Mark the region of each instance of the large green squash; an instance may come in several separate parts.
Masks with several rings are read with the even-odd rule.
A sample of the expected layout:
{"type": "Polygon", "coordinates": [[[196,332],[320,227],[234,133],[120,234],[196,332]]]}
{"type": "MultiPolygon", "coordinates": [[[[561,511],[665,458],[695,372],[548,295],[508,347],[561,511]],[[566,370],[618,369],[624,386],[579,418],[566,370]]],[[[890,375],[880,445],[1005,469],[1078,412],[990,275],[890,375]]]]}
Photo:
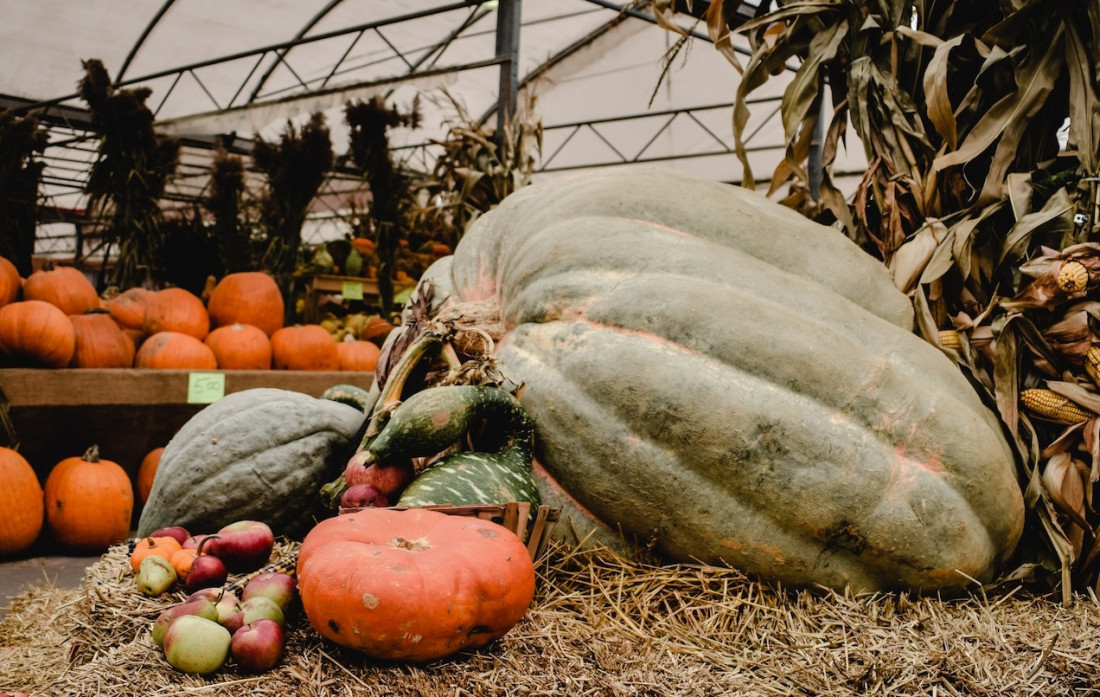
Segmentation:
{"type": "Polygon", "coordinates": [[[270,525],[275,533],[297,538],[305,534],[323,513],[318,490],[342,470],[364,416],[353,406],[282,389],[260,388],[232,393],[211,404],[185,423],[164,448],[147,504],[140,515],[137,534],[144,537],[159,527],[181,525],[193,533],[212,533],[237,520],[260,520],[270,525]]]}
{"type": "Polygon", "coordinates": [[[536,424],[536,456],[545,468],[543,499],[570,502],[569,510],[585,509],[604,524],[672,559],[728,563],[760,577],[788,582],[860,589],[947,589],[990,578],[1011,554],[1021,534],[1024,508],[1011,452],[994,417],[950,360],[911,332],[911,304],[892,284],[884,267],[832,228],[818,225],[752,192],[658,168],[626,168],[559,178],[521,190],[476,222],[449,259],[431,268],[428,277],[452,301],[496,301],[507,329],[496,353],[504,373],[524,386],[518,397],[536,424]]]}

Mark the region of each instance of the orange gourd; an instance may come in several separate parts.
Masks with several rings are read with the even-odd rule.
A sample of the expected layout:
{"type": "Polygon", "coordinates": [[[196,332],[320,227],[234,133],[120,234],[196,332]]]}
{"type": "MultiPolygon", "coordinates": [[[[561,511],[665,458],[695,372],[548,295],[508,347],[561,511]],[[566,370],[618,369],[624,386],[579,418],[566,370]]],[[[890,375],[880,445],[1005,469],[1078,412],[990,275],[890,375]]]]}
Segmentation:
{"type": "Polygon", "coordinates": [[[16,301],[22,291],[22,285],[23,281],[15,265],[6,258],[0,257],[0,306],[16,301]]]}
{"type": "Polygon", "coordinates": [[[150,556],[158,556],[170,561],[182,548],[181,544],[175,538],[167,536],[145,537],[136,543],[130,555],[130,565],[133,571],[137,573],[143,560],[150,556]]]}
{"type": "Polygon", "coordinates": [[[270,339],[264,331],[253,325],[237,323],[218,327],[211,331],[204,340],[214,353],[219,368],[238,370],[264,370],[272,368],[272,351],[270,339]]]}
{"type": "Polygon", "coordinates": [[[256,326],[269,336],[284,326],[285,305],[280,289],[272,276],[263,272],[239,272],[226,275],[213,288],[209,296],[208,310],[213,328],[239,323],[256,326]]]}
{"type": "Polygon", "coordinates": [[[139,466],[136,481],[139,500],[143,504],[147,501],[152,488],[156,472],[165,447],[161,446],[153,449],[144,456],[139,466]]]}
{"type": "Polygon", "coordinates": [[[297,568],[301,604],[313,629],[329,640],[379,659],[418,662],[432,661],[465,649],[477,648],[503,636],[523,617],[535,593],[535,570],[525,546],[510,530],[490,521],[424,509],[372,508],[323,520],[311,529],[301,544],[297,568]]]}
{"type": "Polygon", "coordinates": [[[76,551],[88,553],[99,553],[111,545],[125,540],[129,534],[134,501],[132,484],[125,470],[116,463],[99,457],[98,446],[93,445],[80,457],[65,458],[55,465],[47,477],[44,492],[47,525],[55,540],[64,547],[76,551]]]}
{"type": "Polygon", "coordinates": [[[339,362],[339,371],[357,371],[370,372],[375,370],[381,350],[376,344],[369,341],[352,340],[354,341],[343,341],[336,343],[339,362]]]}
{"type": "Polygon", "coordinates": [[[312,371],[335,371],[340,368],[335,339],[321,326],[313,324],[284,327],[276,331],[271,337],[273,364],[274,369],[312,371]]]}
{"type": "Polygon", "coordinates": [[[73,326],[75,341],[75,349],[70,363],[70,367],[83,368],[128,368],[133,366],[135,351],[134,339],[127,335],[105,309],[92,309],[81,315],[74,315],[69,318],[73,326]]]}
{"type": "Polygon", "coordinates": [[[16,366],[62,368],[68,365],[75,350],[75,333],[69,317],[57,306],[41,300],[25,300],[7,304],[0,308],[0,364],[16,366]]]}
{"type": "Polygon", "coordinates": [[[375,242],[369,238],[363,237],[354,237],[351,242],[355,249],[363,256],[370,256],[375,252],[376,248],[375,242]]]}
{"type": "Polygon", "coordinates": [[[210,327],[210,319],[206,307],[198,296],[183,288],[173,287],[153,292],[146,300],[143,328],[147,335],[168,331],[183,333],[201,340],[208,334],[210,327]]]}
{"type": "Polygon", "coordinates": [[[370,341],[380,346],[391,332],[395,329],[395,326],[387,320],[379,316],[375,315],[370,317],[365,326],[360,332],[359,337],[362,340],[370,341]]]}
{"type": "Polygon", "coordinates": [[[152,335],[143,342],[135,357],[135,368],[157,369],[213,370],[217,368],[217,361],[211,348],[195,337],[179,332],[163,331],[152,335]]]}
{"type": "Polygon", "coordinates": [[[132,287],[106,301],[106,307],[112,318],[124,329],[143,330],[147,300],[153,292],[143,287],[132,287]]]}
{"type": "Polygon", "coordinates": [[[0,446],[0,512],[0,557],[18,554],[28,549],[37,539],[43,526],[43,493],[35,471],[22,455],[10,448],[0,446]]]}
{"type": "Polygon", "coordinates": [[[77,268],[69,266],[48,266],[30,274],[23,284],[24,300],[38,300],[47,302],[59,308],[66,315],[80,314],[89,309],[100,306],[100,298],[90,280],[77,268]]]}

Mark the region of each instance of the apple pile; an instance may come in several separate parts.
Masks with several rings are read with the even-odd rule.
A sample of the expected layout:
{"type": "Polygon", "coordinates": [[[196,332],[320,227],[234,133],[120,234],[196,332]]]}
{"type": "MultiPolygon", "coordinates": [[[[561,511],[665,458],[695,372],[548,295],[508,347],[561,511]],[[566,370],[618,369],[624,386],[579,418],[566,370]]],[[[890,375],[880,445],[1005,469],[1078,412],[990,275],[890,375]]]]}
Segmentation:
{"type": "Polygon", "coordinates": [[[139,563],[131,562],[136,568],[136,584],[141,593],[152,596],[166,592],[179,582],[189,594],[184,601],[164,610],[154,621],[151,632],[153,643],[162,648],[169,664],[183,672],[205,675],[218,671],[231,657],[240,670],[261,673],[275,666],[282,657],[285,646],[284,626],[298,599],[297,581],[293,575],[277,571],[262,571],[248,580],[239,594],[223,587],[230,575],[258,572],[269,562],[274,545],[274,537],[270,527],[261,522],[244,520],[233,523],[211,534],[193,534],[179,526],[161,528],[140,542],[145,554],[139,563]]]}

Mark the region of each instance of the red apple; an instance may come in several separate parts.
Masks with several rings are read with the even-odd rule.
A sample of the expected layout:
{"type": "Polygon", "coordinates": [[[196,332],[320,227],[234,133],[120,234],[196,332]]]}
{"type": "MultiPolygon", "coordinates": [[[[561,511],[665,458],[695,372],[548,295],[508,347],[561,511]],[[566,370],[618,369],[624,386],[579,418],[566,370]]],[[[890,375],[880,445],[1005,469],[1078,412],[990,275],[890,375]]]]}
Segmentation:
{"type": "Polygon", "coordinates": [[[371,484],[360,484],[349,487],[343,494],[340,501],[340,507],[345,508],[387,507],[389,504],[387,497],[375,486],[371,484]]]}
{"type": "Polygon", "coordinates": [[[273,668],[282,657],[285,645],[283,628],[276,621],[260,618],[240,628],[232,634],[231,655],[243,670],[254,672],[261,672],[273,668]]]}
{"type": "Polygon", "coordinates": [[[281,625],[285,625],[285,615],[279,605],[269,598],[262,596],[255,596],[240,603],[238,611],[229,616],[224,624],[232,633],[258,619],[270,619],[281,625]]]}
{"type": "Polygon", "coordinates": [[[187,539],[191,537],[190,533],[184,528],[180,526],[170,526],[160,528],[152,532],[148,537],[172,537],[182,545],[187,539]]]}
{"type": "MultiPolygon", "coordinates": [[[[224,585],[228,575],[226,564],[218,557],[208,553],[201,553],[193,560],[190,572],[184,584],[187,592],[193,592],[199,589],[224,585]]],[[[215,541],[211,538],[207,538],[206,542],[211,543],[215,541]]],[[[204,548],[211,546],[207,543],[204,548]]]]}
{"type": "Polygon", "coordinates": [[[164,609],[154,622],[152,629],[152,638],[155,644],[162,647],[168,627],[178,618],[187,615],[197,615],[207,619],[216,620],[217,616],[217,610],[215,604],[206,598],[196,598],[187,600],[180,604],[164,609]]]}
{"type": "Polygon", "coordinates": [[[205,538],[210,535],[205,534],[197,534],[189,537],[181,543],[181,547],[189,549],[197,549],[205,538]]]}
{"type": "Polygon", "coordinates": [[[274,534],[268,525],[260,521],[243,520],[233,523],[222,528],[217,534],[218,539],[211,542],[207,547],[209,553],[220,558],[231,573],[238,573],[254,571],[260,568],[269,561],[274,544],[274,534]]]}
{"type": "Polygon", "coordinates": [[[243,602],[258,596],[266,597],[273,600],[286,615],[299,596],[296,577],[286,573],[270,571],[261,573],[247,582],[241,594],[241,601],[243,602]]]}
{"type": "Polygon", "coordinates": [[[217,621],[224,625],[229,616],[238,611],[240,600],[239,596],[235,593],[225,589],[214,587],[207,587],[195,591],[188,596],[187,600],[202,598],[207,599],[214,603],[217,610],[217,621]]]}
{"type": "Polygon", "coordinates": [[[377,463],[365,464],[363,459],[370,456],[364,451],[352,457],[345,469],[345,480],[349,488],[362,484],[372,485],[388,499],[395,499],[412,480],[415,475],[415,471],[411,461],[382,465],[377,463]]]}

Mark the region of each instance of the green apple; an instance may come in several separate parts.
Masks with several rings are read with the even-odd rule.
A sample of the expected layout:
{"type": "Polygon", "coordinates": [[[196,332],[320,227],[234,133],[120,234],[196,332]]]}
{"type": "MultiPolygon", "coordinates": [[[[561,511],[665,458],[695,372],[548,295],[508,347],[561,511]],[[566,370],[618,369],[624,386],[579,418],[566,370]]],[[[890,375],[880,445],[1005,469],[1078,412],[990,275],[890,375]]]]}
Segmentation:
{"type": "Polygon", "coordinates": [[[232,640],[230,632],[216,621],[195,615],[185,615],[175,620],[169,627],[164,640],[164,650],[167,661],[174,668],[183,672],[204,675],[210,674],[220,669],[228,657],[232,640]]]}
{"type": "Polygon", "coordinates": [[[166,559],[159,556],[151,555],[146,557],[141,561],[136,578],[136,585],[140,592],[147,596],[154,596],[161,595],[172,587],[177,579],[177,573],[171,563],[166,559]]]}

